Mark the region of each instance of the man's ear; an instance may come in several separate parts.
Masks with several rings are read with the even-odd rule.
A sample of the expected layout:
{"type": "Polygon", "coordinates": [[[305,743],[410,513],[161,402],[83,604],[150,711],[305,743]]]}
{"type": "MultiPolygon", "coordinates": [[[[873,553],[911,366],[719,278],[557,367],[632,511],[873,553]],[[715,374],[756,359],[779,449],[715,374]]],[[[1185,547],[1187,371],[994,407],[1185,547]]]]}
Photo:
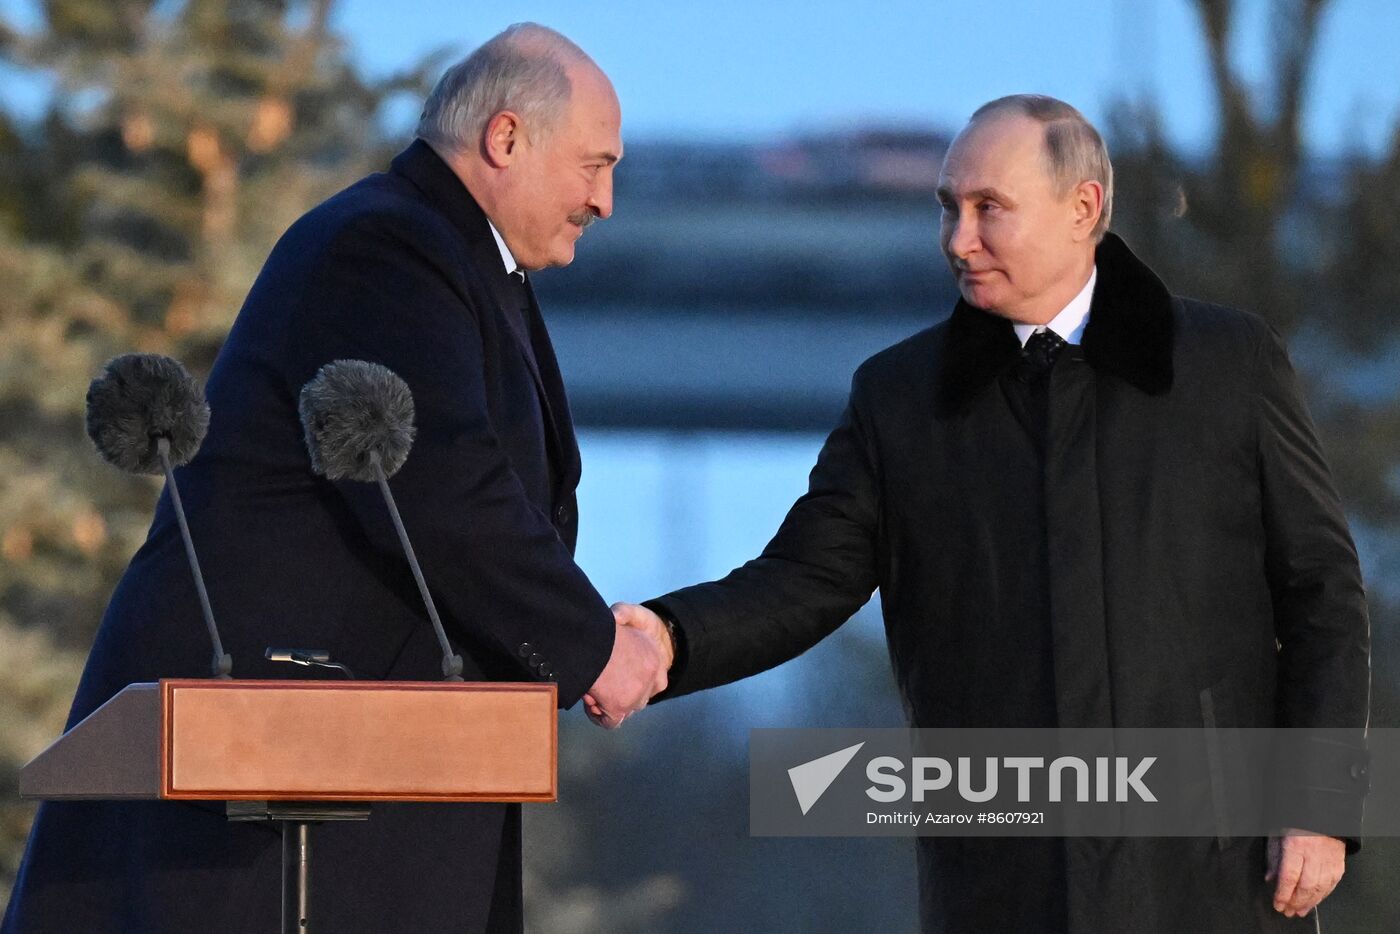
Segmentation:
{"type": "Polygon", "coordinates": [[[1074,239],[1078,241],[1092,237],[1094,228],[1102,214],[1104,191],[1102,184],[1092,180],[1086,180],[1078,184],[1070,193],[1072,211],[1074,216],[1073,223],[1074,239]]]}
{"type": "Polygon", "coordinates": [[[523,134],[520,118],[515,112],[507,110],[499,112],[489,119],[484,131],[482,145],[482,155],[486,162],[493,167],[502,168],[510,164],[514,157],[523,134]]]}

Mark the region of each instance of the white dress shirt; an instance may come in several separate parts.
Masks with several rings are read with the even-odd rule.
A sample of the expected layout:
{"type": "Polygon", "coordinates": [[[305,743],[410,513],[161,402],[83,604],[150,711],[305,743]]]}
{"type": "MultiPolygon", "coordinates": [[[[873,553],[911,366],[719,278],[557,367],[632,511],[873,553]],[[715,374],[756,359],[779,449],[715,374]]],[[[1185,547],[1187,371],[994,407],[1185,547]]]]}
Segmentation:
{"type": "Polygon", "coordinates": [[[1032,334],[1043,328],[1048,328],[1068,343],[1076,345],[1080,343],[1087,323],[1091,306],[1092,296],[1097,277],[1097,269],[1095,265],[1087,282],[1078,294],[1046,325],[1023,324],[1019,323],[1013,325],[1016,335],[1024,347],[1032,334]]]}
{"type": "Polygon", "coordinates": [[[525,277],[525,272],[519,265],[499,232],[492,222],[488,218],[488,225],[498,247],[505,269],[509,275],[515,276],[523,281],[525,277]]]}

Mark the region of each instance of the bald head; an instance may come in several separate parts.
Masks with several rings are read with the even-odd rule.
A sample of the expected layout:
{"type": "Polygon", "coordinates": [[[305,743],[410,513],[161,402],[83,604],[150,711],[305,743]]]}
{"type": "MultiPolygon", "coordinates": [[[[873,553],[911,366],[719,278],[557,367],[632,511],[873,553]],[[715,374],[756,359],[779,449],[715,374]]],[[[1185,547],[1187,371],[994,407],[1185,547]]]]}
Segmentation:
{"type": "Polygon", "coordinates": [[[1041,127],[1045,166],[1060,193],[1064,193],[1085,180],[1100,184],[1103,192],[1101,213],[1093,233],[1096,240],[1101,240],[1111,222],[1113,195],[1113,171],[1106,145],[1097,129],[1072,105],[1050,96],[1035,94],[1015,94],[996,99],[981,106],[969,119],[969,128],[978,123],[1008,116],[1020,116],[1033,121],[1041,127]]]}
{"type": "Polygon", "coordinates": [[[591,58],[567,37],[547,27],[529,22],[510,26],[447,70],[426,100],[415,134],[441,152],[465,152],[477,147],[491,117],[506,110],[515,113],[537,142],[543,140],[558,126],[566,112],[577,82],[606,87],[608,95],[612,93],[611,85],[591,58]]]}

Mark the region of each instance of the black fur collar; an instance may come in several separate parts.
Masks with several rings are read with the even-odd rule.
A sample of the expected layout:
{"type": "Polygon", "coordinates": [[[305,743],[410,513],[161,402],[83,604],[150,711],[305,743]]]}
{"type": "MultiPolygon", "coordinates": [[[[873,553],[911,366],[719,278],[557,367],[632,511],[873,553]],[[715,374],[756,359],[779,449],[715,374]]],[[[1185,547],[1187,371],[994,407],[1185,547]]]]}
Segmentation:
{"type": "MultiPolygon", "coordinates": [[[[1158,395],[1170,389],[1172,381],[1173,298],[1163,283],[1115,234],[1107,234],[1096,250],[1098,275],[1083,341],[1084,358],[1095,368],[1114,374],[1147,394],[1158,395]]],[[[1019,359],[1019,346],[1011,322],[981,310],[959,299],[949,321],[939,388],[941,408],[946,414],[961,410],[973,397],[1019,359]]]]}

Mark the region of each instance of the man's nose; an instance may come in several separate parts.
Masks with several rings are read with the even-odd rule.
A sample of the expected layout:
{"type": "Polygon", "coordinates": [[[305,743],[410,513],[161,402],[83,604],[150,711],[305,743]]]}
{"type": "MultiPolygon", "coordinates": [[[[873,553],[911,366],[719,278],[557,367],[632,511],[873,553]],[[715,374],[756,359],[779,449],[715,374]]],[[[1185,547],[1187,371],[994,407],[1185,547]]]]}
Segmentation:
{"type": "Polygon", "coordinates": [[[950,256],[959,259],[964,259],[979,246],[979,240],[975,220],[970,218],[958,218],[948,222],[951,226],[947,239],[945,249],[950,256]]]}
{"type": "Polygon", "coordinates": [[[611,172],[601,173],[590,194],[587,204],[600,219],[608,219],[613,212],[613,189],[611,172]]]}

